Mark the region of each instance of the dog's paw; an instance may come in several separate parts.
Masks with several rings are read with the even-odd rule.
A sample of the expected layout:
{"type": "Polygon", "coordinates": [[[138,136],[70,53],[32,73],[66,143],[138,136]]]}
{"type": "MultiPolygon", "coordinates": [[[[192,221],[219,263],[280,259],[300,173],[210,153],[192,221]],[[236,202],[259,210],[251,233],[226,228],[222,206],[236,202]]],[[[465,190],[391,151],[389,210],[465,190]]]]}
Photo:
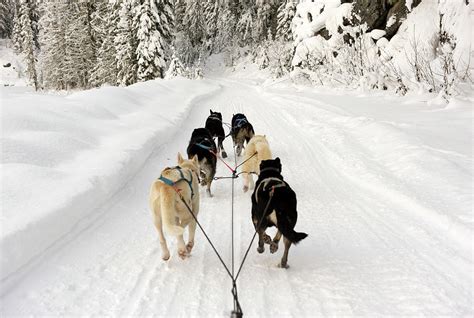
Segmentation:
{"type": "Polygon", "coordinates": [[[271,245],[273,242],[270,236],[266,234],[263,234],[263,239],[264,243],[271,245]]]}
{"type": "Polygon", "coordinates": [[[288,269],[289,267],[290,266],[286,263],[282,264],[284,263],[279,263],[278,266],[280,268],[288,269]]]}
{"type": "Polygon", "coordinates": [[[187,246],[186,244],[186,249],[189,254],[191,252],[194,245],[194,242],[188,242],[187,246]]]}
{"type": "Polygon", "coordinates": [[[212,198],[213,196],[210,190],[208,189],[207,188],[206,192],[208,196],[208,197],[212,198]]]}
{"type": "Polygon", "coordinates": [[[278,243],[274,242],[271,242],[270,245],[270,251],[272,254],[276,252],[278,249],[278,243]]]}
{"type": "Polygon", "coordinates": [[[244,186],[243,188],[243,192],[246,193],[249,189],[249,187],[248,186],[244,186]]]}
{"type": "Polygon", "coordinates": [[[187,248],[178,250],[178,254],[180,258],[184,260],[188,255],[188,253],[186,249],[187,248]]]}
{"type": "Polygon", "coordinates": [[[167,253],[162,253],[162,260],[167,261],[170,259],[170,255],[169,252],[167,253]]]}
{"type": "Polygon", "coordinates": [[[257,252],[261,254],[262,254],[265,250],[264,246],[259,247],[261,246],[257,247],[257,252]]]}

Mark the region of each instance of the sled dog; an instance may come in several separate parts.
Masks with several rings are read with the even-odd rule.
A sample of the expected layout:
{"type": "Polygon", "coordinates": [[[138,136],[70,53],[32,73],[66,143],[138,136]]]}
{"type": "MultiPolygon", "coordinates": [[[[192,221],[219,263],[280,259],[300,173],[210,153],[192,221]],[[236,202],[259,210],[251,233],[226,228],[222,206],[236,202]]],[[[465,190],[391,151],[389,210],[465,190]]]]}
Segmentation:
{"type": "Polygon", "coordinates": [[[259,167],[262,160],[272,159],[272,154],[267,140],[265,136],[261,135],[254,135],[250,140],[245,149],[244,154],[244,158],[242,168],[243,175],[244,181],[243,191],[246,192],[250,189],[254,189],[254,182],[252,173],[258,175],[260,171],[259,167]]]}
{"type": "Polygon", "coordinates": [[[150,192],[149,203],[153,214],[155,226],[158,232],[162,253],[162,260],[169,260],[170,254],[165,236],[163,232],[163,224],[166,233],[177,237],[178,249],[178,255],[183,259],[190,253],[194,245],[196,222],[190,212],[182,201],[181,198],[185,201],[196,217],[199,212],[199,194],[198,181],[199,165],[197,155],[190,160],[185,160],[178,152],[178,166],[165,168],[162,172],[160,177],[152,184],[150,192]],[[183,236],[184,229],[188,226],[189,233],[188,242],[186,245],[183,236]]]}
{"type": "Polygon", "coordinates": [[[259,237],[257,250],[260,254],[264,252],[264,243],[269,244],[271,253],[275,253],[278,249],[279,240],[283,237],[285,249],[282,257],[279,266],[283,268],[288,268],[288,252],[291,244],[295,244],[307,237],[307,233],[295,232],[294,228],[297,221],[297,206],[296,194],[284,180],[281,174],[282,166],[279,158],[272,160],[263,160],[260,165],[260,174],[254,191],[252,195],[252,220],[259,237]],[[277,232],[273,240],[265,232],[267,228],[272,226],[277,226],[277,232]]]}
{"type": "Polygon", "coordinates": [[[209,130],[210,133],[213,138],[217,137],[218,139],[218,152],[222,152],[222,157],[225,158],[227,157],[227,154],[223,146],[223,142],[225,138],[225,134],[224,129],[222,123],[222,114],[219,112],[214,112],[210,109],[210,115],[207,119],[205,124],[205,128],[209,130]]]}
{"type": "Polygon", "coordinates": [[[233,115],[231,122],[231,135],[233,140],[234,146],[236,149],[237,156],[240,156],[243,148],[245,140],[248,143],[250,139],[254,136],[255,133],[253,127],[248,120],[244,114],[239,113],[233,115]]]}
{"type": "Polygon", "coordinates": [[[209,196],[212,196],[211,191],[211,185],[216,172],[217,159],[215,154],[217,153],[217,148],[215,143],[209,131],[205,128],[196,128],[193,132],[187,148],[188,159],[192,158],[196,155],[198,156],[200,168],[201,184],[203,186],[207,186],[206,190],[209,196]]]}

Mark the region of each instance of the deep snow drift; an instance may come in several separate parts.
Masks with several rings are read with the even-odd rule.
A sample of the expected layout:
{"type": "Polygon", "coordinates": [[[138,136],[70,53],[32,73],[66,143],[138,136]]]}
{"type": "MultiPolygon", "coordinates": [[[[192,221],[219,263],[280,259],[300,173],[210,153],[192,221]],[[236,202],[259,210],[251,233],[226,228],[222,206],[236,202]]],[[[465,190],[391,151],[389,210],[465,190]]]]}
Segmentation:
{"type": "MultiPolygon", "coordinates": [[[[245,316],[330,316],[341,315],[378,316],[382,315],[467,316],[473,314],[472,258],[473,208],[472,99],[453,99],[448,105],[429,102],[433,95],[395,97],[384,93],[331,91],[296,87],[283,83],[266,86],[244,79],[219,79],[192,82],[184,80],[155,81],[124,88],[106,88],[65,95],[38,94],[17,88],[2,88],[2,231],[1,235],[2,271],[1,316],[26,315],[94,315],[227,316],[232,308],[231,286],[224,270],[199,230],[192,256],[184,261],[177,258],[175,241],[170,238],[171,261],[161,262],[158,239],[147,203],[149,186],[163,168],[175,164],[177,151],[184,153],[193,128],[203,126],[210,109],[222,112],[226,122],[237,112],[245,113],[259,134],[266,134],[274,155],[282,159],[284,177],[297,193],[299,217],[297,229],[308,233],[309,237],[290,250],[288,271],[276,268],[282,253],[258,255],[253,247],[239,280],[240,299],[245,316]]],[[[214,198],[208,198],[202,190],[200,220],[226,261],[230,263],[230,180],[219,180],[213,184],[214,198]]],[[[235,208],[236,262],[240,260],[253,233],[250,215],[250,194],[241,192],[242,183],[238,178],[235,208]]],[[[229,175],[222,163],[218,163],[217,175],[229,175]]],[[[232,149],[231,140],[226,138],[225,149],[232,149]]],[[[228,161],[233,164],[232,150],[228,161]]]]}

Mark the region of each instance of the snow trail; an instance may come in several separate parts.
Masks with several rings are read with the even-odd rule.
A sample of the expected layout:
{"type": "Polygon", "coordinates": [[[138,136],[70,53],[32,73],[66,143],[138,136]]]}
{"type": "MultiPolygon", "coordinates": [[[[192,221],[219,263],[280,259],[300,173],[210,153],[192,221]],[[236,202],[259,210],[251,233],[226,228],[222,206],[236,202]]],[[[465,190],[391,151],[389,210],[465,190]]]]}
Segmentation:
{"type": "MultiPolygon", "coordinates": [[[[192,129],[203,126],[210,109],[222,112],[225,123],[229,122],[233,113],[244,112],[258,134],[266,134],[274,156],[281,157],[284,177],[297,194],[299,215],[296,230],[307,232],[309,237],[290,249],[288,271],[277,268],[283,249],[282,243],[277,254],[258,254],[254,243],[239,279],[239,297],[245,316],[318,316],[357,315],[361,316],[398,315],[437,315],[460,316],[473,314],[472,293],[472,228],[465,219],[472,202],[469,192],[469,176],[459,177],[460,171],[472,171],[466,163],[467,158],[440,143],[435,146],[442,152],[413,153],[414,147],[434,145],[420,134],[410,135],[402,120],[392,119],[402,128],[396,129],[379,117],[357,114],[348,104],[364,102],[364,98],[323,95],[257,87],[241,81],[219,80],[222,89],[195,102],[180,130],[153,152],[137,175],[128,182],[100,209],[98,218],[89,220],[90,224],[22,272],[22,280],[2,296],[1,311],[4,316],[15,315],[202,316],[228,316],[232,308],[231,281],[198,228],[194,249],[189,259],[182,261],[176,256],[176,244],[173,239],[167,239],[172,257],[168,263],[161,261],[159,244],[147,203],[149,187],[163,167],[175,165],[177,152],[185,153],[192,129]],[[439,177],[429,177],[429,169],[440,166],[439,177]],[[386,139],[375,141],[381,131],[386,139]],[[433,166],[423,167],[425,161],[433,162],[433,166]]],[[[226,262],[230,267],[230,179],[213,182],[213,199],[201,191],[200,221],[226,262]]],[[[250,193],[242,193],[242,181],[236,180],[235,213],[236,270],[254,231],[250,215],[250,193]]],[[[230,137],[224,141],[229,163],[234,161],[231,141],[230,137]]],[[[218,161],[217,176],[229,175],[227,168],[218,161]]]]}

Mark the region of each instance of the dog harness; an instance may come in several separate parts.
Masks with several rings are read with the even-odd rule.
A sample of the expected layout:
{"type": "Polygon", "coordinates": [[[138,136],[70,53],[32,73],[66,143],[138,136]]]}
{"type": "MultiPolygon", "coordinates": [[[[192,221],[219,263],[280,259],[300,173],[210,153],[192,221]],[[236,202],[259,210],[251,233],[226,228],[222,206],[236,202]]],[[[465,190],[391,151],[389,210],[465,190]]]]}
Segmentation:
{"type": "Polygon", "coordinates": [[[242,127],[244,124],[248,123],[247,119],[245,118],[237,118],[235,122],[235,126],[232,128],[234,129],[242,127]]]}
{"type": "Polygon", "coordinates": [[[219,115],[213,115],[215,114],[211,115],[207,118],[210,119],[219,121],[223,122],[222,121],[218,116],[219,115]]]}
{"type": "Polygon", "coordinates": [[[206,138],[201,141],[202,142],[195,143],[195,145],[201,148],[206,150],[210,150],[214,148],[211,141],[207,138],[206,138]],[[209,146],[205,145],[202,143],[207,142],[211,145],[209,146]]]}
{"type": "Polygon", "coordinates": [[[193,174],[191,170],[190,173],[190,180],[186,179],[183,172],[181,167],[177,166],[173,167],[169,167],[164,170],[178,170],[180,174],[180,178],[176,181],[174,181],[165,177],[162,175],[157,179],[168,185],[172,187],[175,187],[176,183],[183,180],[186,181],[191,191],[191,197],[193,197],[194,193],[192,185],[193,179],[193,174]]]}
{"type": "MultiPolygon", "coordinates": [[[[274,188],[278,188],[287,187],[286,183],[282,180],[276,177],[270,177],[263,179],[259,184],[255,192],[255,193],[259,193],[258,192],[263,185],[263,191],[268,191],[276,189],[274,188]],[[271,185],[269,184],[272,183],[271,185]]],[[[274,170],[280,173],[279,169],[271,167],[261,169],[260,173],[263,171],[274,170]]],[[[258,195],[255,195],[256,202],[258,203],[258,195]]]]}

